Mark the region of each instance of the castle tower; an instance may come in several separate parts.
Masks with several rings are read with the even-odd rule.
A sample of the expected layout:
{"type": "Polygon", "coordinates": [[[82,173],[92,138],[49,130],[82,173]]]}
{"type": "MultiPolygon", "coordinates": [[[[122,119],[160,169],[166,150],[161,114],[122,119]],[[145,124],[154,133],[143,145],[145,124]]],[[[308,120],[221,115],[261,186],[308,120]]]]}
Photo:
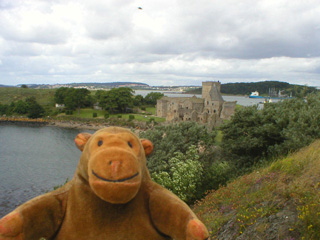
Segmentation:
{"type": "Polygon", "coordinates": [[[221,83],[219,82],[215,82],[209,81],[211,82],[203,82],[202,85],[202,98],[207,102],[215,101],[218,102],[224,102],[220,92],[221,88],[221,83]]]}

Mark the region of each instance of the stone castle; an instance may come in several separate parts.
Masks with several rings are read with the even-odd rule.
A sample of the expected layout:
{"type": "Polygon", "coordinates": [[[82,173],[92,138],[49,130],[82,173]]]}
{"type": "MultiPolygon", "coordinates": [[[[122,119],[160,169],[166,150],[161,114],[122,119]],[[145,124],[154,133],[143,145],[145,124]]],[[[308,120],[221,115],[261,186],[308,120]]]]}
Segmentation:
{"type": "Polygon", "coordinates": [[[165,117],[167,121],[171,122],[180,121],[194,121],[202,123],[207,125],[212,128],[221,124],[223,120],[230,119],[234,113],[236,104],[236,101],[232,102],[228,102],[224,101],[222,97],[220,92],[221,86],[221,82],[202,82],[202,98],[197,98],[196,96],[190,97],[163,97],[157,101],[157,116],[161,117],[165,117]]]}

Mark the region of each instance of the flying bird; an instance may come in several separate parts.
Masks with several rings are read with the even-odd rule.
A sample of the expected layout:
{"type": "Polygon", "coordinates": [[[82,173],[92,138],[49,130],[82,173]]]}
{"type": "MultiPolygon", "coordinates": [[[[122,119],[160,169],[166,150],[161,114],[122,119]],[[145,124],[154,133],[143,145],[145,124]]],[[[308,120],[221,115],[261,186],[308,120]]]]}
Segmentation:
{"type": "Polygon", "coordinates": [[[142,10],[142,7],[138,7],[139,10],[142,10]]]}

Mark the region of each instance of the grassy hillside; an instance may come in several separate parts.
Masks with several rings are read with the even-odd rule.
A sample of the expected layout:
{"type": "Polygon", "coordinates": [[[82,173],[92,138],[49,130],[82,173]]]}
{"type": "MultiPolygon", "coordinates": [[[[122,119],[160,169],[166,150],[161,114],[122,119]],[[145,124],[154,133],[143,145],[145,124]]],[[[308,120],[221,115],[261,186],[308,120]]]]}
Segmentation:
{"type": "Polygon", "coordinates": [[[306,239],[320,239],[320,139],[309,146],[283,159],[276,161],[269,166],[265,168],[257,170],[250,174],[242,177],[224,187],[216,191],[209,193],[206,198],[196,204],[194,208],[195,211],[205,223],[209,229],[211,235],[211,239],[281,239],[285,240],[306,239]]]}
{"type": "Polygon", "coordinates": [[[30,97],[34,96],[39,104],[42,105],[47,105],[54,104],[54,95],[56,90],[54,89],[35,89],[25,88],[7,87],[3,87],[1,88],[0,89],[0,103],[5,104],[9,104],[14,101],[23,100],[24,100],[28,97],[30,97]]]}

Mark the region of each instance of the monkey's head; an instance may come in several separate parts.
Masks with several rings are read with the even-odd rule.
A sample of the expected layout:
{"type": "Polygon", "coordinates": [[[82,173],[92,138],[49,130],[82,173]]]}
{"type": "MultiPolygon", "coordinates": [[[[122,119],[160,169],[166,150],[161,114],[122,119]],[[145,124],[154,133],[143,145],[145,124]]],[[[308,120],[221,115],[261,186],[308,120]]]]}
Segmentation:
{"type": "Polygon", "coordinates": [[[123,204],[128,202],[134,198],[140,189],[141,183],[150,177],[146,165],[146,156],[152,152],[153,146],[149,140],[144,139],[140,139],[130,131],[126,129],[118,127],[110,127],[97,131],[92,135],[88,133],[79,133],[75,139],[76,146],[82,151],[80,162],[78,167],[78,171],[81,176],[88,181],[91,188],[96,195],[105,201],[115,204],[123,204]]]}

